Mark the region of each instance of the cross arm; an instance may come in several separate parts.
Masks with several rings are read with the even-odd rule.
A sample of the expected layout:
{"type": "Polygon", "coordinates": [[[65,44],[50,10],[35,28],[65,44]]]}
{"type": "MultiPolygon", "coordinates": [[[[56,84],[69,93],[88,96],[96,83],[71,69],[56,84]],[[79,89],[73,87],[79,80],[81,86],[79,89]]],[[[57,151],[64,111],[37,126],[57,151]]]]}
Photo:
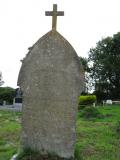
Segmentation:
{"type": "Polygon", "coordinates": [[[47,16],[53,16],[53,12],[51,11],[46,11],[45,14],[47,16]]]}
{"type": "MultiPolygon", "coordinates": [[[[46,11],[45,14],[47,16],[53,16],[54,15],[53,11],[46,11]]],[[[56,16],[64,16],[64,12],[62,11],[60,11],[56,13],[56,16]]]]}

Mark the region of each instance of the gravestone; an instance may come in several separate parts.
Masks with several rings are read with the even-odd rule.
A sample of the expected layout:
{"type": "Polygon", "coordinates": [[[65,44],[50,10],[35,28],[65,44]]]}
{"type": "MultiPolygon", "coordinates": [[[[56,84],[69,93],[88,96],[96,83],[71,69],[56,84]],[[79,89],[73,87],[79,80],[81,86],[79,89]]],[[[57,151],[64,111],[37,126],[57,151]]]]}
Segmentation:
{"type": "Polygon", "coordinates": [[[76,136],[75,128],[76,120],[76,116],[78,104],[78,97],[83,89],[84,85],[84,73],[80,64],[79,59],[75,51],[68,41],[61,35],[56,31],[57,16],[62,16],[64,12],[57,12],[57,5],[53,5],[53,12],[46,12],[47,17],[49,15],[53,16],[52,30],[45,35],[41,38],[30,48],[28,53],[22,62],[22,66],[20,71],[18,80],[18,84],[21,88],[23,93],[23,99],[22,132],[22,140],[23,148],[30,148],[45,153],[53,153],[59,156],[59,157],[68,158],[74,157],[74,151],[76,136]]]}
{"type": "Polygon", "coordinates": [[[15,94],[15,96],[13,100],[13,106],[16,107],[22,107],[22,92],[20,88],[17,88],[15,94]]]}

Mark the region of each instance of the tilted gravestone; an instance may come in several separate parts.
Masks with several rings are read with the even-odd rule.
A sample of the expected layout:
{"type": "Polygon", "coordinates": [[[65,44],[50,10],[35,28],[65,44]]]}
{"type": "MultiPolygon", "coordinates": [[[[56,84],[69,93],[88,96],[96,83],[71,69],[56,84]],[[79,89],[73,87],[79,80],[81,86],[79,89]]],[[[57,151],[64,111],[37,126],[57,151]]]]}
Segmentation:
{"type": "Polygon", "coordinates": [[[76,119],[78,97],[83,89],[84,83],[83,84],[84,76],[83,71],[80,64],[78,57],[75,51],[66,39],[61,36],[56,30],[56,23],[58,15],[63,15],[63,12],[57,12],[57,5],[54,5],[53,12],[46,12],[46,15],[53,15],[53,23],[52,30],[37,41],[30,49],[27,55],[24,59],[22,65],[19,75],[18,84],[21,88],[23,92],[23,105],[22,128],[22,138],[23,148],[30,148],[34,150],[42,151],[50,153],[54,153],[60,157],[69,158],[74,157],[74,149],[76,137],[75,127],[76,119]]]}

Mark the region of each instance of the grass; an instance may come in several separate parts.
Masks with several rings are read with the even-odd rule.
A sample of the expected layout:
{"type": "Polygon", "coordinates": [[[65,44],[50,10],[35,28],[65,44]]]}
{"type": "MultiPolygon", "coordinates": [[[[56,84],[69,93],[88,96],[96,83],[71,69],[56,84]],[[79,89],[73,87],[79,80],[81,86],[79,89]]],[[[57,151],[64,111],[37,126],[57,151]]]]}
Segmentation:
{"type": "Polygon", "coordinates": [[[90,120],[89,118],[89,120],[82,118],[81,119],[79,114],[78,112],[77,130],[77,134],[76,153],[76,157],[80,160],[120,160],[120,139],[116,132],[116,127],[119,120],[120,122],[120,106],[116,105],[112,106],[97,107],[99,108],[97,109],[101,112],[100,113],[104,115],[104,118],[94,118],[90,120]]]}
{"type": "Polygon", "coordinates": [[[17,112],[2,111],[1,109],[0,114],[0,160],[10,160],[10,158],[11,158],[13,154],[17,152],[20,145],[20,132],[21,128],[20,121],[21,113],[17,112]]]}
{"type": "MultiPolygon", "coordinates": [[[[119,131],[117,134],[117,130],[120,131],[120,128],[115,128],[119,125],[118,121],[120,121],[120,105],[114,105],[110,106],[103,106],[105,107],[99,106],[97,107],[100,113],[104,115],[103,118],[99,118],[85,119],[81,117],[80,116],[80,112],[78,113],[77,128],[77,139],[75,153],[77,160],[120,160],[120,138],[119,131]]],[[[17,152],[20,148],[20,133],[21,127],[20,123],[21,113],[18,112],[0,111],[0,160],[9,160],[13,154],[17,152]]]]}

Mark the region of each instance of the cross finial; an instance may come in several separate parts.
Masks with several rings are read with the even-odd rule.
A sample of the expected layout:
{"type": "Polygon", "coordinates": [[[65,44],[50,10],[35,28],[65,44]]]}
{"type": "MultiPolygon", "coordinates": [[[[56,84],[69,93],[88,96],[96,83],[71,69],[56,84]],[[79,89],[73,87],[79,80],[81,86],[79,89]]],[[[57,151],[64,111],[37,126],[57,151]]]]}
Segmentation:
{"type": "Polygon", "coordinates": [[[57,11],[57,4],[53,4],[53,11],[46,11],[45,14],[47,16],[52,16],[52,30],[56,30],[57,22],[57,16],[64,16],[64,11],[57,11]]]}

